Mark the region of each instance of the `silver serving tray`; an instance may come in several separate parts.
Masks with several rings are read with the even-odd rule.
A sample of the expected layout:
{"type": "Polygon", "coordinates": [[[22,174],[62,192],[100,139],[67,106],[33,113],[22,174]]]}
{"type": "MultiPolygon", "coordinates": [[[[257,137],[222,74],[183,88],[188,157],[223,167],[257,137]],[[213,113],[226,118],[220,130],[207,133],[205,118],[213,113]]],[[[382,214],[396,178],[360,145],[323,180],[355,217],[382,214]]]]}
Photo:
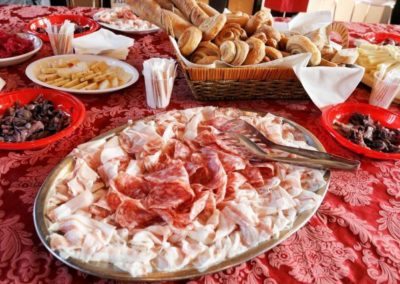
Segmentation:
{"type": "MultiPolygon", "coordinates": [[[[73,169],[73,157],[69,155],[58,165],[54,168],[45,181],[35,199],[33,215],[35,228],[40,239],[49,252],[59,260],[68,266],[85,273],[93,275],[98,277],[118,280],[143,281],[158,281],[175,280],[198,277],[207,274],[218,272],[247,261],[273,248],[288,238],[293,234],[304,226],[316,212],[320,204],[312,210],[308,210],[299,215],[293,226],[290,230],[282,231],[279,238],[263,242],[241,254],[212,266],[204,271],[199,271],[193,268],[186,268],[178,271],[170,272],[153,272],[143,276],[137,277],[133,277],[127,272],[121,270],[107,262],[85,262],[72,258],[64,259],[58,252],[51,249],[48,238],[49,234],[48,226],[50,222],[45,214],[47,201],[49,197],[54,190],[58,180],[62,178],[73,169]]],[[[284,122],[291,124],[297,130],[302,133],[307,143],[321,151],[327,152],[320,141],[309,131],[295,122],[284,118],[284,122]]],[[[116,135],[130,124],[126,124],[99,136],[90,141],[106,140],[116,135]]],[[[325,186],[319,189],[316,193],[321,196],[321,203],[327,192],[330,180],[330,171],[326,171],[324,178],[326,182],[325,186]]],[[[154,115],[143,119],[144,120],[152,119],[154,115]]],[[[245,111],[241,111],[245,114],[252,112],[245,111]]]]}

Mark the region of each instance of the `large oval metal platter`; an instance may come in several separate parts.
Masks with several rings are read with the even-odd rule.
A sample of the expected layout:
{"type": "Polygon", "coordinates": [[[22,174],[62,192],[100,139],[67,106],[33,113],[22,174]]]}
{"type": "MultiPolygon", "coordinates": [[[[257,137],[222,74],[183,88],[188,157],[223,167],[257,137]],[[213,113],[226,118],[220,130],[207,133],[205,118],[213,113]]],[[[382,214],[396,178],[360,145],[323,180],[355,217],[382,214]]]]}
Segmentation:
{"type": "MultiPolygon", "coordinates": [[[[102,262],[89,262],[87,263],[71,258],[66,259],[60,256],[58,252],[51,249],[48,237],[50,233],[48,229],[50,222],[45,214],[47,207],[49,197],[54,191],[58,181],[70,173],[73,168],[73,157],[69,155],[52,171],[43,184],[36,198],[34,206],[34,222],[37,233],[46,248],[59,260],[69,266],[75,269],[98,277],[119,280],[154,281],[176,280],[196,277],[220,271],[247,261],[273,248],[285,240],[305,225],[316,212],[320,204],[313,209],[305,211],[299,215],[292,228],[281,232],[279,238],[266,241],[232,258],[227,259],[217,264],[210,267],[204,271],[199,271],[193,268],[187,268],[182,270],[171,272],[155,272],[139,277],[132,277],[129,273],[118,269],[110,263],[102,262]]],[[[284,122],[291,124],[297,130],[303,134],[307,143],[321,151],[325,151],[324,147],[316,137],[306,129],[298,124],[285,118],[284,122]]],[[[94,138],[92,141],[107,140],[116,135],[129,125],[127,124],[94,138]]],[[[330,171],[326,171],[324,178],[326,182],[325,186],[319,189],[316,193],[321,196],[321,203],[327,192],[330,179],[330,171]]],[[[148,117],[144,120],[151,119],[153,117],[148,117]]]]}

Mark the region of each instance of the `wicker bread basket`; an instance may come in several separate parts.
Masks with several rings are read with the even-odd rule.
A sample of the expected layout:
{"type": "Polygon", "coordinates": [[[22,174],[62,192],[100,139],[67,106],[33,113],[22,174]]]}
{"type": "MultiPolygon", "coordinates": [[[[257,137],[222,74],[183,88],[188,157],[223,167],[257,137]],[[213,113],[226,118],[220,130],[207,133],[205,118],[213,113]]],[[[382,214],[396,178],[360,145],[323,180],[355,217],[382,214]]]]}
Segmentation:
{"type": "MultiPolygon", "coordinates": [[[[303,87],[297,78],[292,68],[258,68],[254,67],[230,68],[212,68],[212,69],[188,67],[184,62],[178,60],[190,88],[195,98],[202,101],[219,100],[248,99],[259,99],[264,98],[279,99],[299,99],[308,97],[303,87]]],[[[348,31],[345,25],[341,23],[332,23],[327,30],[328,34],[335,33],[339,35],[342,40],[341,45],[348,48],[348,31]]]]}

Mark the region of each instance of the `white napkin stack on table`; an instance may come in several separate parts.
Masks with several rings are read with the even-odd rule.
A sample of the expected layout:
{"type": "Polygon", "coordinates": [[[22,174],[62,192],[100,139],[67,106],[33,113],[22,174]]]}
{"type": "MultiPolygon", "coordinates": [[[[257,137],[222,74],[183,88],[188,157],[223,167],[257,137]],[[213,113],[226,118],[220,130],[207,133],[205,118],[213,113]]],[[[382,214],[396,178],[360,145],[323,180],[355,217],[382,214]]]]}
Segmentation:
{"type": "Polygon", "coordinates": [[[134,40],[128,37],[116,34],[108,30],[104,29],[101,29],[93,33],[80,37],[74,39],[72,43],[76,54],[87,54],[102,55],[112,57],[123,60],[127,58],[129,51],[129,47],[133,46],[134,40]]]}

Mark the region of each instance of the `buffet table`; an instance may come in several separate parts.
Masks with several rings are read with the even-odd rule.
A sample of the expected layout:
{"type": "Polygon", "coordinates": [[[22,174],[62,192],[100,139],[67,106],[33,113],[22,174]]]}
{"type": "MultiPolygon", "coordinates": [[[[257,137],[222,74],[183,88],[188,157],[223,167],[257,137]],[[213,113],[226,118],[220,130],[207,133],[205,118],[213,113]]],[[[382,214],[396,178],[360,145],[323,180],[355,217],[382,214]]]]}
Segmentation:
{"type": "MultiPolygon", "coordinates": [[[[329,192],[317,213],[306,226],[280,245],[267,253],[240,265],[215,274],[193,279],[191,283],[334,283],[338,282],[353,283],[397,283],[400,279],[400,161],[377,161],[360,157],[338,145],[319,123],[320,112],[309,100],[295,101],[244,101],[209,103],[194,101],[183,75],[179,74],[175,82],[172,99],[168,109],[181,109],[205,105],[228,106],[274,113],[292,119],[310,130],[321,140],[328,151],[350,158],[362,159],[361,168],[355,172],[333,171],[329,192]]],[[[78,96],[85,104],[87,112],[83,125],[69,137],[40,150],[19,152],[15,151],[0,151],[0,283],[112,283],[105,280],[86,275],[69,268],[58,261],[43,247],[35,232],[32,217],[34,199],[41,185],[49,173],[74,147],[122,124],[129,120],[141,118],[162,111],[149,109],[145,101],[144,81],[141,77],[138,82],[130,87],[114,94],[78,96]]],[[[37,17],[58,13],[72,13],[90,16],[98,10],[87,8],[43,7],[23,6],[0,6],[0,18],[1,28],[10,31],[23,30],[26,22],[37,17]]],[[[165,34],[159,32],[135,37],[135,44],[126,60],[141,72],[143,60],[153,57],[173,57],[172,49],[165,34]]],[[[51,54],[50,44],[45,44],[42,50],[28,62],[8,68],[0,68],[0,76],[8,83],[3,91],[8,91],[36,86],[25,75],[25,68],[30,62],[51,54]]],[[[400,26],[393,26],[350,23],[348,27],[353,37],[371,31],[400,31],[400,26]]],[[[367,101],[369,90],[361,85],[351,97],[350,101],[367,101]]],[[[393,104],[392,110],[400,113],[400,108],[393,104]]]]}

